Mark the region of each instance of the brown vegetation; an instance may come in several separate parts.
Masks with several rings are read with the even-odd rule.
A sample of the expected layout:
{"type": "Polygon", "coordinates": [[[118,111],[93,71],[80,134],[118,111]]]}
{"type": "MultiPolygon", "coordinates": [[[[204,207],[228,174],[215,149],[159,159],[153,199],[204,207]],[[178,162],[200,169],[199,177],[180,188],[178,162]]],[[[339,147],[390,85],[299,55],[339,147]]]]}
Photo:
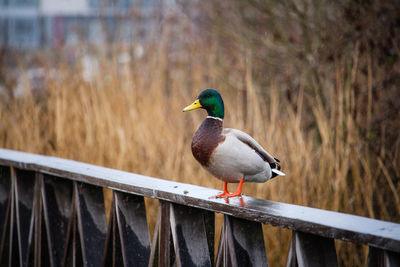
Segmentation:
{"type": "MultiPolygon", "coordinates": [[[[400,223],[400,195],[399,76],[399,15],[390,9],[390,3],[365,5],[341,3],[311,6],[276,4],[266,7],[253,0],[246,4],[238,1],[237,5],[225,6],[217,1],[207,1],[208,5],[182,6],[183,12],[167,17],[159,34],[147,48],[144,56],[122,64],[118,63],[118,49],[111,50],[111,56],[99,56],[99,70],[89,82],[82,79],[82,70],[79,64],[69,65],[66,59],[61,56],[56,64],[50,54],[40,52],[34,56],[47,73],[57,69],[57,75],[47,75],[41,93],[31,93],[29,80],[24,78],[27,68],[24,62],[18,64],[20,76],[28,93],[23,97],[14,97],[7,76],[11,69],[3,64],[1,81],[8,89],[0,100],[0,147],[63,157],[156,177],[217,188],[223,184],[204,171],[191,155],[190,148],[191,137],[205,115],[202,111],[183,115],[181,111],[203,88],[216,88],[222,93],[226,108],[225,126],[237,128],[248,132],[275,156],[281,160],[283,170],[288,175],[264,184],[245,184],[244,194],[266,199],[361,215],[400,223]],[[190,16],[190,10],[201,10],[199,18],[190,16]]],[[[269,227],[264,227],[269,260],[275,265],[283,265],[289,244],[289,232],[269,227]]],[[[353,267],[365,262],[366,248],[337,241],[340,262],[353,267]]],[[[302,1],[311,5],[316,1],[302,1]]]]}

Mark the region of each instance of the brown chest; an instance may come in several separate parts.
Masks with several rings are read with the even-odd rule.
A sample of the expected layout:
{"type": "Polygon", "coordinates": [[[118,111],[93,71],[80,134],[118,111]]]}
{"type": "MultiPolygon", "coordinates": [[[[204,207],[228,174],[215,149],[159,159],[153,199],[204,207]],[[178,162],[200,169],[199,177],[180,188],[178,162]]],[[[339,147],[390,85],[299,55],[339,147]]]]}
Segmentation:
{"type": "Polygon", "coordinates": [[[193,137],[191,147],[193,156],[204,166],[208,166],[211,156],[217,146],[221,142],[225,140],[225,137],[221,134],[223,129],[223,124],[222,120],[215,119],[211,118],[207,118],[201,125],[193,137]]]}

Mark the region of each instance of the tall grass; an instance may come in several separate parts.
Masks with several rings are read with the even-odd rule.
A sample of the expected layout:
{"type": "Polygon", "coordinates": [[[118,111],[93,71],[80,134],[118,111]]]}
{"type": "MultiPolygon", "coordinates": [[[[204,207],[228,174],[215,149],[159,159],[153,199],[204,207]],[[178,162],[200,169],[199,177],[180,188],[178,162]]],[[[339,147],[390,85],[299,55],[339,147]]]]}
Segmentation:
{"type": "MultiPolygon", "coordinates": [[[[22,63],[19,70],[27,92],[24,97],[3,96],[0,102],[0,147],[8,148],[67,158],[166,179],[221,189],[222,183],[203,170],[191,155],[190,147],[191,137],[205,116],[204,112],[181,113],[182,108],[191,103],[202,89],[210,87],[218,89],[222,94],[226,108],[225,127],[238,128],[249,133],[272,154],[280,159],[286,176],[274,179],[265,184],[245,184],[244,194],[260,198],[355,214],[392,221],[400,222],[400,184],[389,175],[394,171],[399,174],[400,170],[398,146],[394,149],[392,161],[385,162],[386,153],[383,145],[379,155],[371,151],[356,122],[356,89],[353,82],[359,71],[356,64],[358,55],[355,50],[350,68],[345,61],[337,60],[333,65],[334,80],[323,84],[323,95],[306,93],[305,86],[300,86],[290,100],[273,79],[262,91],[254,84],[252,63],[245,52],[230,76],[223,76],[224,71],[220,69],[212,46],[204,48],[197,44],[189,43],[183,60],[171,60],[168,46],[171,36],[168,28],[163,31],[158,45],[152,45],[145,56],[127,64],[118,64],[118,52],[109,57],[100,57],[98,71],[90,82],[84,81],[79,64],[72,68],[65,59],[53,65],[42,63],[51,61],[50,55],[40,54],[42,67],[49,73],[51,69],[57,69],[57,75],[49,75],[44,84],[45,89],[39,94],[33,94],[22,63]]],[[[289,245],[290,232],[265,225],[264,230],[269,260],[274,265],[283,266],[289,245]]],[[[366,247],[337,241],[340,263],[356,267],[366,262],[366,247]]],[[[149,217],[150,225],[154,224],[154,211],[149,217]]],[[[371,102],[367,103],[366,112],[372,112],[371,102]]],[[[311,81],[308,86],[322,86],[311,81]]]]}

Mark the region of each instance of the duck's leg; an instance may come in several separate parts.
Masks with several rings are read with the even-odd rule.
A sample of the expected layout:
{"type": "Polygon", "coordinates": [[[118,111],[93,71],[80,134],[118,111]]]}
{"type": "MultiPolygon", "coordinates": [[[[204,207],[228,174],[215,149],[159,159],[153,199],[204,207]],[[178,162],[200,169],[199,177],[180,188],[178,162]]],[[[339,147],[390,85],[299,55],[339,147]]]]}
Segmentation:
{"type": "Polygon", "coordinates": [[[223,191],[223,193],[213,196],[209,197],[212,198],[219,198],[226,197],[226,196],[230,195],[230,194],[227,188],[228,183],[226,182],[224,182],[223,191]]]}
{"type": "Polygon", "coordinates": [[[244,176],[240,181],[238,186],[236,192],[232,193],[228,193],[230,192],[227,190],[227,182],[224,182],[224,184],[223,193],[210,197],[211,198],[223,198],[221,197],[227,198],[232,197],[241,196],[243,183],[244,181],[244,176]]]}
{"type": "Polygon", "coordinates": [[[241,196],[242,192],[242,188],[244,181],[244,176],[240,181],[238,186],[236,192],[232,193],[228,193],[225,197],[230,197],[241,196]]]}

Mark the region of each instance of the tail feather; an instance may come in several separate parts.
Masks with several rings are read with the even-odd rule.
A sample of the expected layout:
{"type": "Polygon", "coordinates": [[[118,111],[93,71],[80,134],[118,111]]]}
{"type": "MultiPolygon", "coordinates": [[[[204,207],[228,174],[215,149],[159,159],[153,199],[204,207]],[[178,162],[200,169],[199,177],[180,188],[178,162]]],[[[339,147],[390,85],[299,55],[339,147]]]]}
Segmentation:
{"type": "Polygon", "coordinates": [[[284,174],[281,170],[280,172],[281,167],[279,163],[280,161],[276,158],[274,158],[276,161],[277,162],[269,163],[271,168],[272,174],[271,178],[273,178],[279,175],[284,176],[285,176],[285,172],[284,174]]]}
{"type": "Polygon", "coordinates": [[[285,176],[285,173],[284,173],[277,169],[273,169],[271,170],[273,173],[273,177],[277,176],[278,175],[285,176]]]}

